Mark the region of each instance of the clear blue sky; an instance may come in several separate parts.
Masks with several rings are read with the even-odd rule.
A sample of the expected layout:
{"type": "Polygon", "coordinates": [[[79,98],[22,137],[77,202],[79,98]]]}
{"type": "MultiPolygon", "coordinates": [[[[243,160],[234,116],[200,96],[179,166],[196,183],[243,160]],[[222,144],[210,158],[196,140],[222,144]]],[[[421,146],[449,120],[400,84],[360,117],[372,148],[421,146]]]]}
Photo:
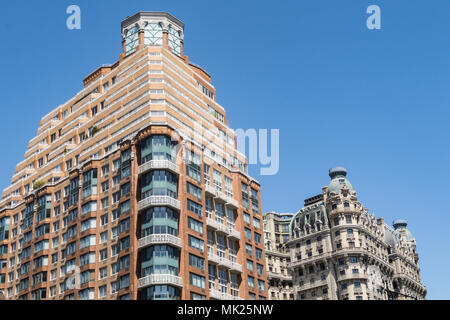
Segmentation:
{"type": "Polygon", "coordinates": [[[35,134],[41,117],[82,89],[82,78],[102,64],[115,62],[121,50],[120,21],[140,10],[169,12],[185,23],[185,53],[194,62],[203,66],[212,75],[219,103],[224,105],[232,128],[280,128],[280,170],[277,175],[259,177],[257,167],[249,170],[262,184],[263,211],[295,212],[302,207],[303,200],[320,192],[322,186],[328,184],[327,169],[338,164],[348,168],[348,177],[358,192],[359,200],[375,214],[390,222],[396,218],[406,218],[417,241],[423,280],[432,299],[450,299],[450,281],[448,273],[450,239],[449,235],[450,153],[448,146],[450,106],[450,1],[315,0],[293,1],[139,1],[135,0],[59,1],[6,1],[0,10],[1,46],[0,55],[1,115],[0,122],[0,150],[4,150],[0,163],[0,187],[7,187],[17,162],[22,160],[28,142],[35,134]],[[66,30],[66,7],[77,3],[82,9],[82,31],[66,30]],[[372,32],[366,28],[366,8],[372,4],[380,5],[382,12],[382,30],[372,32]]]}

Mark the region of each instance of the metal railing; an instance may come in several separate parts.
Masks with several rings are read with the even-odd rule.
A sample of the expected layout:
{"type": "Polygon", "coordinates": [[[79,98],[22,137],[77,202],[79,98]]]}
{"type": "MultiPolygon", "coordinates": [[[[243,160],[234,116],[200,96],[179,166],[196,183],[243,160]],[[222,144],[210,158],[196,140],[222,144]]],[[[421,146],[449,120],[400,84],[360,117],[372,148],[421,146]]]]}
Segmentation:
{"type": "Polygon", "coordinates": [[[181,239],[178,237],[174,236],[170,234],[153,234],[139,239],[139,243],[138,245],[139,249],[147,247],[151,245],[158,244],[170,244],[175,246],[181,248],[181,239]]]}
{"type": "Polygon", "coordinates": [[[183,287],[182,281],[181,277],[169,274],[154,274],[138,279],[138,287],[139,289],[147,287],[152,285],[163,284],[168,284],[173,285],[179,287],[183,287]]]}
{"type": "Polygon", "coordinates": [[[150,196],[138,202],[138,210],[142,210],[153,206],[169,206],[178,210],[180,210],[180,202],[176,199],[173,198],[169,196],[150,196]]]}

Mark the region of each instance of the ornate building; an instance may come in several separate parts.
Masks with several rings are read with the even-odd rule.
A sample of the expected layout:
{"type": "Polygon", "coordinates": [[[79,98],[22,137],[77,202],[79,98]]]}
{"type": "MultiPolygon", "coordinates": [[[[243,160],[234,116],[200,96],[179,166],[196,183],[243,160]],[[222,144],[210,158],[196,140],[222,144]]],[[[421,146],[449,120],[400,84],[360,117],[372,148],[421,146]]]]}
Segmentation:
{"type": "Polygon", "coordinates": [[[268,289],[269,299],[274,300],[294,300],[294,294],[292,286],[292,276],[289,269],[290,257],[286,247],[285,243],[289,241],[290,234],[289,227],[293,214],[291,213],[280,213],[270,212],[263,215],[263,225],[265,240],[266,255],[267,275],[269,287],[268,289]]]}
{"type": "Polygon", "coordinates": [[[382,218],[376,219],[357,199],[356,192],[346,177],[346,168],[336,167],[329,171],[331,181],[328,187],[322,188],[322,194],[305,201],[305,205],[293,218],[290,225],[290,240],[286,245],[289,249],[291,261],[290,265],[293,276],[293,283],[296,299],[337,299],[341,300],[392,299],[425,299],[426,289],[421,282],[416,243],[410,231],[406,228],[407,224],[405,220],[398,220],[393,223],[394,229],[387,225],[382,218]]]}
{"type": "Polygon", "coordinates": [[[84,79],[84,88],[68,101],[52,110],[42,118],[36,136],[29,141],[24,160],[18,163],[10,185],[3,190],[0,205],[0,293],[11,299],[267,299],[267,287],[259,183],[248,175],[246,157],[237,150],[235,132],[228,126],[225,109],[216,102],[216,91],[207,72],[184,56],[184,24],[170,14],[162,12],[140,12],[122,21],[122,51],[117,63],[99,68],[84,79]]]}

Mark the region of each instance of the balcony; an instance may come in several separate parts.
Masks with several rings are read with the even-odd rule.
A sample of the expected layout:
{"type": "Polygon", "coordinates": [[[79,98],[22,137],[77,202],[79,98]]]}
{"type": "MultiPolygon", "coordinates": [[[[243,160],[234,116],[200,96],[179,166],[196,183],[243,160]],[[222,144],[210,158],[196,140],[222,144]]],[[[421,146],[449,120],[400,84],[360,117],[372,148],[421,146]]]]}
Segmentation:
{"type": "Polygon", "coordinates": [[[270,279],[278,279],[288,281],[292,281],[292,277],[289,276],[281,273],[276,273],[268,271],[267,272],[267,278],[270,279]]]}
{"type": "Polygon", "coordinates": [[[208,261],[212,262],[225,267],[232,270],[239,272],[242,272],[242,268],[241,264],[238,263],[230,260],[224,257],[221,257],[211,252],[208,252],[208,261]]]}
{"type": "Polygon", "coordinates": [[[181,248],[181,239],[175,236],[168,234],[153,234],[139,239],[139,246],[138,244],[139,249],[141,249],[152,245],[159,244],[167,244],[175,246],[179,248],[181,248]]]}
{"type": "Polygon", "coordinates": [[[241,298],[238,296],[234,296],[228,293],[219,291],[215,289],[210,288],[209,290],[210,298],[214,299],[223,300],[243,300],[243,298],[241,298]]]}
{"type": "Polygon", "coordinates": [[[138,210],[142,210],[153,206],[167,206],[173,208],[177,210],[180,210],[180,203],[178,200],[168,196],[151,196],[141,200],[138,204],[138,210]]]}
{"type": "Polygon", "coordinates": [[[154,274],[138,279],[138,289],[141,289],[149,286],[163,284],[167,284],[175,286],[182,288],[183,287],[182,282],[182,278],[174,275],[168,274],[154,274]]]}
{"type": "Polygon", "coordinates": [[[205,184],[205,193],[210,195],[211,196],[215,196],[216,192],[215,188],[208,184],[205,184]]]}
{"type": "Polygon", "coordinates": [[[162,169],[167,170],[179,175],[179,171],[177,167],[176,163],[173,162],[169,160],[151,160],[139,166],[139,175],[141,175],[151,170],[160,169],[162,169]]]}
{"type": "Polygon", "coordinates": [[[228,236],[239,240],[240,238],[240,232],[238,232],[235,228],[227,226],[226,225],[215,220],[211,218],[207,217],[206,219],[207,223],[207,226],[211,227],[215,231],[224,233],[228,236]]]}

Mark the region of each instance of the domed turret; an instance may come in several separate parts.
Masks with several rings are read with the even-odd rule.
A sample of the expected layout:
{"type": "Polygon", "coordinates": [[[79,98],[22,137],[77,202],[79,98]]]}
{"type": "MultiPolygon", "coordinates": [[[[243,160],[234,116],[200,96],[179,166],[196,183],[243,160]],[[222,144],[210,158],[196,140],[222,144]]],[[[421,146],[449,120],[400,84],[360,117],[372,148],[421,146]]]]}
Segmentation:
{"type": "Polygon", "coordinates": [[[404,235],[406,240],[409,241],[413,239],[414,238],[411,232],[406,228],[407,226],[407,221],[404,219],[398,219],[393,222],[393,226],[395,230],[394,232],[397,234],[402,235],[404,235]]]}
{"type": "Polygon", "coordinates": [[[339,194],[343,186],[346,186],[350,191],[354,190],[351,184],[346,177],[347,173],[346,169],[343,167],[334,167],[329,170],[329,175],[332,180],[331,181],[328,187],[328,194],[330,194],[330,192],[335,192],[333,193],[339,194]]]}

